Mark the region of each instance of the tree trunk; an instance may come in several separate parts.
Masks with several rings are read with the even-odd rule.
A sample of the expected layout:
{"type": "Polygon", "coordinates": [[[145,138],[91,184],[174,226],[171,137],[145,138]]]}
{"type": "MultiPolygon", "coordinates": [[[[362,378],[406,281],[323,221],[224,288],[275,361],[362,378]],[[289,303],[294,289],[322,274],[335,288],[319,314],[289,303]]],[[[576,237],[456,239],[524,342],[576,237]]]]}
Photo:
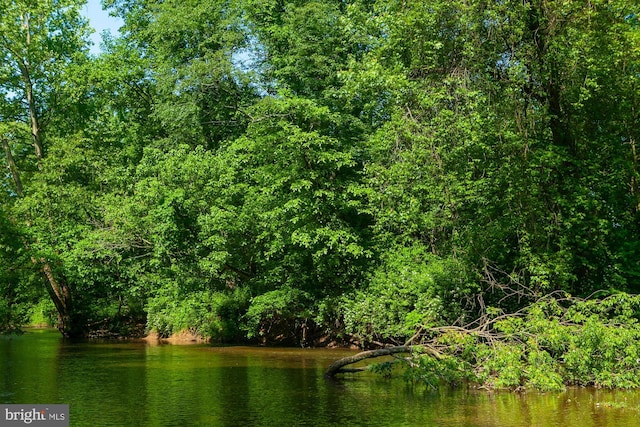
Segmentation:
{"type": "Polygon", "coordinates": [[[52,271],[50,264],[45,259],[40,259],[40,268],[47,284],[47,290],[58,312],[58,322],[57,327],[65,337],[70,337],[78,335],[77,327],[72,316],[72,300],[69,288],[64,281],[57,280],[52,271]]]}
{"type": "Polygon", "coordinates": [[[528,20],[528,28],[530,40],[535,50],[535,59],[540,81],[545,92],[538,94],[538,98],[545,103],[549,114],[549,126],[554,145],[568,148],[573,152],[576,148],[570,130],[567,114],[563,107],[561,80],[559,72],[555,63],[556,59],[549,53],[549,40],[554,32],[559,32],[558,23],[550,24],[550,18],[544,14],[551,12],[545,10],[542,4],[530,0],[530,6],[528,20]]]}
{"type": "MultiPolygon", "coordinates": [[[[39,165],[44,156],[44,151],[41,130],[39,117],[33,93],[33,84],[30,69],[30,62],[28,56],[22,60],[16,58],[18,63],[23,81],[25,86],[24,88],[29,112],[33,144],[35,152],[39,165]]],[[[26,44],[28,47],[31,43],[31,31],[30,27],[29,14],[25,14],[23,27],[26,31],[26,44]]]]}
{"type": "Polygon", "coordinates": [[[2,140],[3,149],[4,149],[8,165],[8,167],[16,187],[16,193],[19,197],[23,197],[23,189],[18,168],[17,167],[13,158],[10,146],[8,140],[4,136],[0,135],[0,137],[2,140]]]}
{"type": "MultiPolygon", "coordinates": [[[[35,254],[31,256],[32,262],[38,267],[45,283],[45,287],[58,312],[58,328],[63,335],[67,337],[78,335],[79,331],[77,323],[73,318],[72,301],[70,289],[63,278],[56,277],[50,263],[44,258],[38,258],[35,254]]],[[[22,57],[19,53],[12,50],[10,45],[4,46],[14,55],[24,86],[24,90],[30,121],[33,145],[39,168],[43,167],[42,161],[45,155],[44,151],[43,132],[34,94],[29,57],[22,57]]],[[[2,142],[10,169],[16,186],[18,196],[23,197],[23,189],[19,173],[14,161],[7,141],[3,138],[2,142]]],[[[23,28],[26,34],[26,46],[30,46],[31,38],[30,17],[27,13],[24,17],[23,28]]],[[[30,252],[30,245],[24,237],[23,242],[26,250],[30,252]]]]}
{"type": "Polygon", "coordinates": [[[33,98],[33,92],[31,80],[29,79],[27,74],[27,78],[25,79],[27,100],[29,105],[31,128],[34,150],[39,163],[43,159],[44,153],[42,138],[38,115],[37,115],[35,102],[33,98]]]}
{"type": "Polygon", "coordinates": [[[336,374],[348,372],[358,372],[366,370],[368,368],[344,368],[345,366],[353,364],[366,359],[373,358],[401,353],[409,353],[415,351],[425,352],[430,355],[437,358],[441,357],[440,353],[434,349],[423,345],[411,345],[407,346],[398,346],[361,352],[355,355],[343,358],[331,364],[324,373],[325,378],[333,378],[336,374]]]}

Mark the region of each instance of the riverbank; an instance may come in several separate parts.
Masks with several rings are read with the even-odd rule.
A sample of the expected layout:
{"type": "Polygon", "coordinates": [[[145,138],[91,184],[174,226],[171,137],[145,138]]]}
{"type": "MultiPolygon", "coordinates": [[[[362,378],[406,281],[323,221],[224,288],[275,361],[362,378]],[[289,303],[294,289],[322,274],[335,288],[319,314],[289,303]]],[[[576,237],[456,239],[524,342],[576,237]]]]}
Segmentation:
{"type": "Polygon", "coordinates": [[[162,337],[156,332],[152,332],[148,334],[142,338],[146,343],[153,344],[166,343],[179,345],[198,344],[210,343],[210,340],[188,331],[184,331],[177,333],[175,333],[168,337],[162,337]]]}

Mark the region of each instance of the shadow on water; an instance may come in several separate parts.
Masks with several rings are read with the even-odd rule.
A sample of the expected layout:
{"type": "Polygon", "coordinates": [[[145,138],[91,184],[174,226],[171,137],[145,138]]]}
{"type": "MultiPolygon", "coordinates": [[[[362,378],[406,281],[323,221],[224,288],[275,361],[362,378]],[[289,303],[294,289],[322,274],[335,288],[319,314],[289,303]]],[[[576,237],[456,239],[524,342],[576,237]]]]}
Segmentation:
{"type": "Polygon", "coordinates": [[[279,349],[240,347],[149,345],[143,342],[64,342],[55,330],[32,330],[23,336],[0,337],[0,366],[3,370],[0,385],[0,400],[4,403],[69,403],[71,426],[427,426],[577,426],[581,427],[620,426],[636,426],[640,411],[640,394],[636,392],[619,392],[585,389],[570,389],[561,393],[494,393],[472,390],[448,390],[432,391],[410,386],[399,380],[387,380],[368,374],[360,374],[336,380],[323,379],[324,369],[333,361],[351,352],[344,350],[309,349],[279,349]]]}

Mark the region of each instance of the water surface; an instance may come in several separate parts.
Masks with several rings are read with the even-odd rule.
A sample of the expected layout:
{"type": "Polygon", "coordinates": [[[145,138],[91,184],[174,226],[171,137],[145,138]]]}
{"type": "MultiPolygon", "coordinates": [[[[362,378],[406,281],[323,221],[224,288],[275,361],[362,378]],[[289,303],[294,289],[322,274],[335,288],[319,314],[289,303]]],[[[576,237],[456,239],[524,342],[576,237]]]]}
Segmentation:
{"type": "Polygon", "coordinates": [[[5,403],[65,403],[70,405],[71,426],[397,426],[531,426],[596,427],[605,426],[628,427],[640,425],[640,393],[583,389],[572,389],[559,393],[492,393],[474,390],[448,390],[432,391],[419,387],[412,387],[399,380],[389,381],[370,374],[357,374],[338,380],[323,379],[323,371],[334,360],[353,353],[345,350],[308,349],[279,349],[244,347],[220,347],[204,345],[150,345],[144,342],[70,343],[62,340],[56,330],[30,330],[25,335],[0,337],[0,402],[5,403]]]}

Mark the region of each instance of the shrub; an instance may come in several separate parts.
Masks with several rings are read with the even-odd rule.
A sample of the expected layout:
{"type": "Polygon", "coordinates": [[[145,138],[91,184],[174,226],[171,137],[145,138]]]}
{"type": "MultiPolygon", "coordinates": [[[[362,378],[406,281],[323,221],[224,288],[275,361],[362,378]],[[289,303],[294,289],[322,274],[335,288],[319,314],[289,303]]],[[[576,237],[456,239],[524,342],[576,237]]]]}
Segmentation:
{"type": "Polygon", "coordinates": [[[240,336],[239,321],[240,316],[248,304],[248,294],[245,289],[237,288],[232,291],[221,292],[209,291],[192,292],[183,297],[175,295],[169,290],[149,300],[147,308],[148,312],[147,328],[158,333],[162,337],[167,337],[174,333],[187,330],[207,339],[218,341],[227,341],[236,339],[240,336]]]}
{"type": "Polygon", "coordinates": [[[28,324],[35,326],[46,326],[53,327],[56,323],[57,315],[57,311],[53,302],[50,298],[46,297],[39,300],[29,311],[29,319],[28,324]]]}
{"type": "Polygon", "coordinates": [[[455,259],[441,259],[429,253],[421,245],[393,250],[385,256],[382,263],[373,274],[368,287],[344,297],[342,301],[342,307],[346,332],[356,336],[365,343],[375,341],[390,341],[403,342],[414,335],[419,329],[444,324],[456,317],[461,294],[469,290],[464,270],[455,259]]]}
{"type": "Polygon", "coordinates": [[[262,337],[264,341],[279,342],[295,342],[300,339],[304,340],[301,329],[306,328],[312,316],[311,296],[302,290],[286,287],[261,294],[253,298],[247,312],[244,317],[244,327],[249,338],[262,337]]]}

